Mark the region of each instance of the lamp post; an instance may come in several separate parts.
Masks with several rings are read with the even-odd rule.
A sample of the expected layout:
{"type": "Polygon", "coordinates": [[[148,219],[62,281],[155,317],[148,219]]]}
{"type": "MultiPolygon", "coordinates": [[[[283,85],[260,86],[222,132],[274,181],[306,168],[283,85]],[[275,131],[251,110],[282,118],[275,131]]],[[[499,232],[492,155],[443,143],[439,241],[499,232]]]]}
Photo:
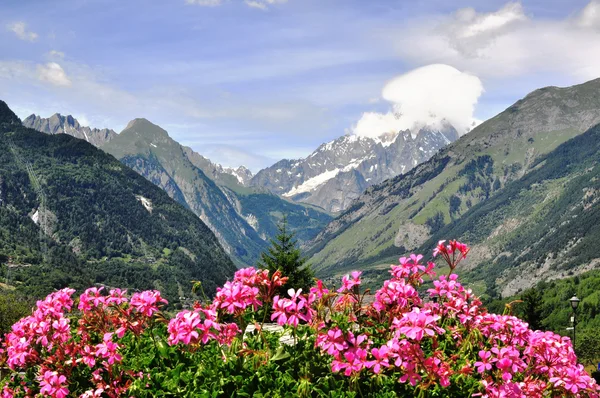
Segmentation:
{"type": "Polygon", "coordinates": [[[576,315],[576,311],[580,302],[580,299],[575,296],[577,295],[574,295],[569,301],[571,305],[573,312],[573,341],[573,347],[575,350],[576,330],[576,321],[577,323],[576,315]]]}

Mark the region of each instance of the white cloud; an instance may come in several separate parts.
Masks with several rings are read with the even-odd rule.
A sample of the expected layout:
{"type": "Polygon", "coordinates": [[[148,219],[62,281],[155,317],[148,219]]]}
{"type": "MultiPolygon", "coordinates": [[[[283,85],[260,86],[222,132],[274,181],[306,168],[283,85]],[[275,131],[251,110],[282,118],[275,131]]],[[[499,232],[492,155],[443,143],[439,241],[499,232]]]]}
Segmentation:
{"type": "Polygon", "coordinates": [[[38,38],[38,34],[31,31],[27,31],[25,22],[20,21],[16,22],[7,25],[7,29],[15,33],[18,38],[22,40],[33,42],[38,38]]]}
{"type": "Polygon", "coordinates": [[[55,50],[50,50],[52,51],[48,52],[47,56],[51,58],[63,59],[65,55],[64,52],[59,51],[55,50]]]}
{"type": "Polygon", "coordinates": [[[187,5],[188,4],[204,6],[208,6],[212,7],[217,6],[222,4],[222,0],[186,0],[187,5]]]}
{"type": "Polygon", "coordinates": [[[600,1],[591,1],[579,14],[575,21],[578,26],[585,28],[589,28],[600,29],[600,1]]]}
{"type": "Polygon", "coordinates": [[[287,0],[245,0],[246,5],[253,8],[257,8],[263,10],[267,10],[269,6],[271,6],[277,4],[282,4],[287,2],[287,0]]]}
{"type": "MultiPolygon", "coordinates": [[[[268,10],[269,7],[276,4],[282,4],[287,2],[287,0],[244,0],[244,2],[248,7],[255,8],[263,10],[268,10]]],[[[213,7],[218,6],[223,4],[225,2],[222,0],[185,0],[187,4],[197,5],[204,6],[213,7]]]]}
{"type": "Polygon", "coordinates": [[[71,86],[71,81],[66,74],[63,68],[57,63],[53,62],[50,62],[44,65],[37,65],[37,76],[39,80],[58,86],[71,86]]]}
{"type": "Polygon", "coordinates": [[[478,100],[483,91],[483,85],[478,77],[458,70],[450,66],[441,64],[434,64],[412,70],[389,81],[382,90],[382,97],[392,104],[392,109],[386,113],[366,112],[350,131],[352,134],[371,137],[377,137],[385,133],[411,129],[424,125],[435,126],[445,121],[453,125],[461,134],[467,132],[474,122],[473,112],[478,100]]]}
{"type": "Polygon", "coordinates": [[[88,118],[84,115],[80,115],[78,116],[74,116],[81,126],[90,126],[90,122],[88,118]]]}
{"type": "Polygon", "coordinates": [[[443,63],[452,65],[460,69],[469,71],[483,78],[499,78],[521,76],[529,74],[559,73],[579,79],[591,79],[600,76],[600,0],[593,0],[577,14],[560,20],[539,18],[527,15],[526,11],[520,3],[509,2],[495,12],[478,12],[472,8],[461,9],[451,15],[423,18],[394,31],[391,36],[396,51],[404,59],[417,64],[443,63]]]}

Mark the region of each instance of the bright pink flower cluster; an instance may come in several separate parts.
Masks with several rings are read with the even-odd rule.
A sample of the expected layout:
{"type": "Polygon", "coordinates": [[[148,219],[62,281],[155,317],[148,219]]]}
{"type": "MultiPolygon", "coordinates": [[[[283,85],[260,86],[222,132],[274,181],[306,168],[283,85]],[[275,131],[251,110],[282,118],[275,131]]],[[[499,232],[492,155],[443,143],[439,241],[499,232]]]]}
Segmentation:
{"type": "Polygon", "coordinates": [[[279,296],[275,296],[273,300],[273,308],[274,312],[271,316],[271,320],[277,320],[278,325],[288,325],[297,327],[300,321],[310,323],[315,311],[310,306],[314,300],[314,296],[310,295],[307,297],[301,295],[302,289],[295,290],[293,289],[289,289],[288,294],[291,298],[280,298],[279,296]]]}
{"type": "Polygon", "coordinates": [[[103,288],[90,288],[80,295],[78,308],[81,312],[79,321],[74,323],[68,316],[73,307],[73,289],[63,289],[48,295],[45,300],[37,302],[37,306],[31,315],[20,320],[12,327],[12,331],[6,335],[4,343],[6,364],[14,371],[10,382],[3,386],[2,397],[10,397],[20,395],[33,396],[38,393],[43,396],[64,397],[69,396],[69,385],[73,376],[91,373],[90,383],[96,387],[83,396],[88,397],[119,397],[126,391],[134,376],[128,371],[121,369],[122,355],[119,351],[122,345],[118,342],[128,331],[138,336],[143,332],[161,305],[166,302],[157,291],[136,293],[129,302],[124,291],[117,289],[111,290],[108,295],[103,295],[103,288]],[[36,369],[38,386],[29,386],[22,381],[23,373],[18,373],[30,369],[36,369]]]}
{"type": "Polygon", "coordinates": [[[446,240],[441,240],[443,241],[439,241],[437,246],[433,252],[433,256],[441,255],[449,266],[451,270],[454,270],[460,261],[462,261],[467,255],[470,249],[466,244],[459,242],[455,240],[451,240],[448,245],[445,245],[446,240]]]}
{"type": "MultiPolygon", "coordinates": [[[[599,388],[577,361],[570,339],[550,332],[532,331],[526,323],[510,314],[500,315],[488,313],[474,294],[459,283],[457,275],[452,273],[436,277],[433,263],[422,264],[423,257],[415,254],[400,258],[398,265],[391,266],[392,277],[370,298],[360,291],[363,284],[360,271],[342,277],[342,287],[331,293],[320,280],[306,295],[300,290],[289,289],[287,299],[274,294],[288,280],[279,273],[249,268],[239,270],[232,280],[219,289],[213,301],[178,313],[168,324],[168,344],[189,346],[191,352],[206,344],[231,345],[237,338],[245,355],[248,342],[239,336],[247,324],[254,322],[258,328],[257,315],[264,320],[270,312],[271,319],[281,325],[294,328],[294,336],[314,337],[316,350],[331,358],[331,371],[355,378],[383,375],[394,378],[408,390],[469,386],[465,396],[498,397],[600,397],[599,388]],[[423,298],[419,293],[425,277],[432,278],[432,286],[423,298]]],[[[92,386],[81,397],[118,397],[124,395],[133,378],[143,376],[121,367],[125,334],[140,336],[165,302],[157,291],[135,293],[129,301],[123,291],[114,288],[106,296],[102,288],[92,288],[85,291],[79,298],[80,319],[76,322],[67,317],[73,306],[72,289],[64,289],[39,302],[33,314],[17,322],[5,339],[5,362],[15,371],[10,382],[3,387],[1,397],[42,395],[64,397],[70,394],[70,376],[87,375],[92,386]],[[37,384],[28,386],[18,371],[35,369],[37,384]]],[[[450,241],[447,245],[442,241],[433,253],[443,257],[452,271],[468,254],[469,248],[460,242],[450,241]]],[[[236,355],[233,349],[220,351],[225,355],[236,355]]]]}
{"type": "MultiPolygon", "coordinates": [[[[376,292],[373,303],[359,307],[353,314],[343,314],[350,322],[343,327],[338,318],[318,315],[317,345],[323,353],[333,357],[332,370],[350,376],[364,372],[400,374],[398,381],[414,386],[421,385],[448,387],[455,377],[478,377],[481,384],[480,397],[516,397],[575,396],[598,397],[599,388],[576,360],[569,338],[549,332],[531,331],[526,323],[513,316],[489,314],[470,290],[465,289],[458,281],[456,274],[444,275],[433,281],[433,288],[428,290],[430,300],[424,303],[417,290],[425,275],[434,277],[433,262],[424,267],[420,262],[423,256],[412,255],[400,259],[400,264],[391,266],[392,277],[376,292]],[[464,357],[465,347],[478,347],[475,358],[464,357]],[[372,329],[373,322],[389,326],[372,329]],[[374,346],[373,341],[384,342],[374,346]],[[430,347],[426,352],[423,347],[430,347]]],[[[469,253],[469,247],[453,240],[446,246],[442,240],[433,254],[441,254],[452,270],[469,253]]],[[[357,303],[360,297],[355,288],[359,273],[356,278],[345,277],[337,301],[357,303]]],[[[339,308],[356,308],[348,305],[339,308]]]]}
{"type": "Polygon", "coordinates": [[[188,345],[194,345],[200,343],[205,344],[214,339],[221,344],[230,345],[234,339],[241,331],[236,323],[220,322],[221,318],[226,315],[231,315],[237,318],[242,317],[246,311],[251,309],[255,311],[263,305],[263,301],[268,302],[272,301],[274,292],[287,281],[287,277],[282,277],[280,272],[275,272],[271,276],[267,270],[258,270],[254,268],[245,268],[237,271],[232,281],[226,282],[224,286],[218,289],[214,301],[207,307],[197,305],[193,311],[184,311],[179,313],[169,323],[168,329],[169,335],[168,341],[171,346],[181,343],[188,345]]]}
{"type": "Polygon", "coordinates": [[[342,281],[342,286],[337,290],[339,293],[346,292],[350,292],[357,286],[361,285],[361,281],[360,277],[362,273],[361,271],[354,271],[349,275],[343,276],[342,281]]]}

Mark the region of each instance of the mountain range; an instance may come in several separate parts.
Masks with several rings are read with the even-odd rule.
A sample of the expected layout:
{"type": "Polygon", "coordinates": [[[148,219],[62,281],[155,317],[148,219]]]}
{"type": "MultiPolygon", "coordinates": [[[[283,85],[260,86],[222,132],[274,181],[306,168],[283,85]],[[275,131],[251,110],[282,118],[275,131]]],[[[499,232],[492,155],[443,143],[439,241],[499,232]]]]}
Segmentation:
{"type": "Polygon", "coordinates": [[[49,134],[63,133],[77,137],[94,137],[98,147],[112,155],[150,181],[162,188],[175,200],[191,210],[212,230],[225,250],[239,267],[255,265],[261,252],[267,248],[269,240],[277,234],[277,225],[285,214],[291,231],[295,231],[298,241],[303,242],[313,237],[332,217],[318,207],[296,203],[278,196],[262,188],[246,186],[253,174],[243,166],[236,169],[221,166],[173,140],[164,129],[142,118],[132,120],[121,133],[108,135],[105,141],[100,140],[92,133],[104,131],[81,126],[72,116],[64,117],[56,114],[47,120],[34,114],[25,119],[23,124],[49,134]]]}
{"type": "Polygon", "coordinates": [[[457,139],[459,135],[455,128],[447,122],[441,122],[440,127],[424,126],[410,130],[383,134],[378,137],[366,137],[352,134],[348,134],[322,145],[306,158],[294,160],[282,160],[269,167],[258,172],[250,181],[250,185],[267,188],[272,192],[295,201],[313,204],[334,213],[344,210],[369,187],[406,172],[431,157],[440,149],[457,139]]]}
{"type": "Polygon", "coordinates": [[[85,141],[65,134],[45,134],[23,126],[18,117],[0,100],[0,258],[4,279],[3,288],[16,289],[31,297],[39,297],[55,289],[69,286],[81,289],[96,285],[138,289],[160,289],[174,305],[191,295],[192,280],[201,281],[208,293],[231,277],[236,268],[211,231],[195,214],[173,200],[162,190],[108,154],[85,141]]]}
{"type": "Polygon", "coordinates": [[[105,128],[103,129],[92,128],[80,125],[78,121],[70,115],[66,116],[57,113],[48,118],[43,118],[33,114],[23,120],[23,125],[47,134],[67,134],[84,140],[98,147],[111,140],[117,135],[113,130],[105,128]]]}
{"type": "MultiPolygon", "coordinates": [[[[222,245],[238,265],[252,263],[276,231],[275,224],[286,213],[313,265],[321,277],[339,276],[353,269],[362,269],[368,279],[379,280],[386,274],[383,270],[399,256],[412,252],[428,253],[439,239],[459,238],[472,246],[469,258],[459,271],[478,293],[492,297],[511,296],[543,280],[561,278],[594,269],[600,262],[600,258],[593,249],[593,240],[600,237],[598,170],[600,131],[600,79],[570,87],[547,87],[535,91],[461,137],[450,124],[385,134],[375,138],[347,135],[322,145],[305,159],[283,160],[253,176],[248,170],[224,168],[170,138],[166,131],[144,119],[134,119],[122,133],[110,137],[100,147],[163,189],[174,199],[197,214],[215,233],[222,245]],[[335,219],[319,208],[339,213],[335,219]]],[[[51,125],[36,116],[38,126],[51,125]]]]}
{"type": "Polygon", "coordinates": [[[344,273],[351,269],[362,269],[375,277],[382,276],[387,265],[397,261],[398,256],[415,251],[429,253],[437,240],[452,238],[462,239],[474,246],[462,271],[479,291],[491,294],[510,295],[543,279],[578,273],[595,266],[600,256],[589,250],[590,240],[598,235],[594,226],[600,223],[597,212],[598,128],[589,129],[600,123],[600,78],[580,85],[565,88],[549,87],[534,91],[498,115],[483,123],[421,164],[406,173],[369,188],[306,246],[320,275],[329,276],[344,273]]]}

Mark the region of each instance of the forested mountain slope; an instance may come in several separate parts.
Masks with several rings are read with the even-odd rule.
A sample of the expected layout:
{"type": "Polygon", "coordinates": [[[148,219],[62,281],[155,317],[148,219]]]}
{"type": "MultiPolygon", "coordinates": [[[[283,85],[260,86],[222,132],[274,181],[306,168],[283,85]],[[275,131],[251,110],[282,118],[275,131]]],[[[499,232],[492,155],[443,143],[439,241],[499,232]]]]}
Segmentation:
{"type": "Polygon", "coordinates": [[[174,199],[189,208],[209,226],[219,239],[225,249],[239,266],[254,266],[261,252],[266,249],[268,240],[275,235],[277,221],[286,213],[291,229],[297,233],[299,239],[304,240],[311,238],[332,218],[321,210],[289,202],[263,189],[243,187],[235,177],[227,173],[218,171],[208,160],[172,139],[165,130],[144,119],[134,119],[119,135],[101,148],[112,154],[125,164],[163,189],[174,199]]]}
{"type": "Polygon", "coordinates": [[[436,240],[451,236],[467,242],[472,246],[471,256],[460,271],[466,280],[491,296],[516,294],[542,280],[558,279],[600,268],[600,253],[597,248],[597,243],[600,239],[600,124],[585,133],[566,142],[550,153],[537,159],[531,166],[531,171],[518,180],[508,184],[489,199],[475,206],[459,218],[433,235],[419,250],[425,250],[435,244],[436,240]]]}
{"type": "Polygon", "coordinates": [[[0,102],[0,251],[5,287],[19,289],[28,294],[39,295],[63,286],[86,287],[96,283],[135,289],[160,289],[173,301],[190,294],[192,280],[201,280],[207,291],[211,291],[233,274],[235,267],[207,226],[190,211],[174,201],[163,191],[109,155],[86,142],[64,134],[49,135],[24,127],[4,102],[0,102]]]}

